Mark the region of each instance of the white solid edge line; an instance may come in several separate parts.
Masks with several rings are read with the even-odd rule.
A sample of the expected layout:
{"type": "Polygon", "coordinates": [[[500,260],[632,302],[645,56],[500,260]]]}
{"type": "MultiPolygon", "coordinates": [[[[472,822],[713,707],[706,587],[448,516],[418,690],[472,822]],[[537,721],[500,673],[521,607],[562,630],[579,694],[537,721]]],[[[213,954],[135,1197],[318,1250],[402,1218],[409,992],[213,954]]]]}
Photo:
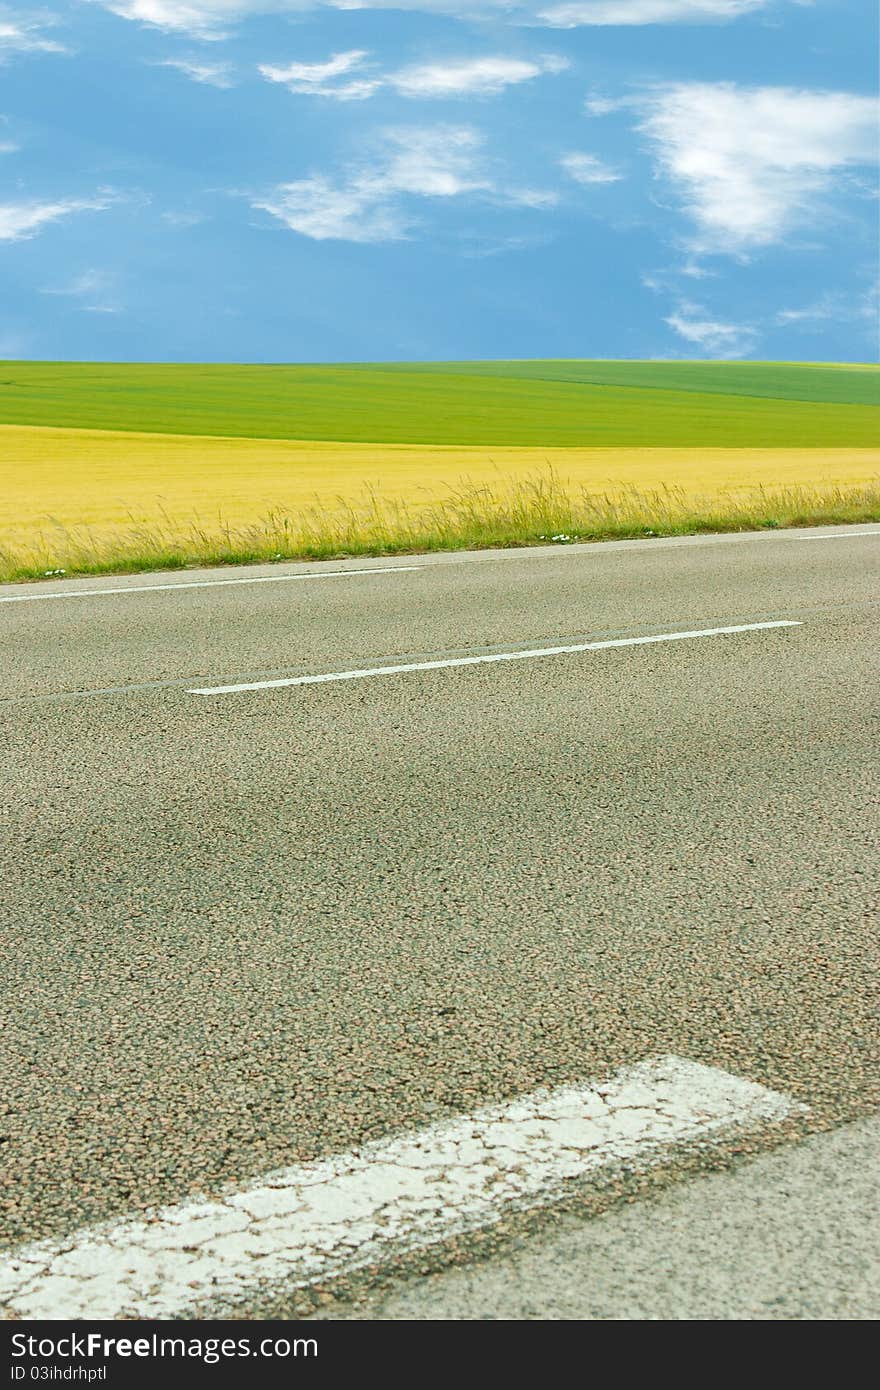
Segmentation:
{"type": "Polygon", "coordinates": [[[800,541],[808,541],[853,539],[869,537],[880,537],[880,528],[875,530],[859,532],[841,532],[827,533],[812,535],[799,535],[791,538],[800,541]]]}
{"type": "Polygon", "coordinates": [[[801,626],[799,621],[781,620],[629,638],[624,638],[534,649],[512,651],[481,656],[454,658],[359,669],[341,672],[302,676],[220,686],[188,689],[187,693],[199,695],[217,695],[336,682],[409,672],[463,667],[643,645],[763,630],[801,626]]]}
{"type": "Polygon", "coordinates": [[[675,1144],[717,1142],[732,1128],[777,1121],[807,1109],[789,1097],[707,1065],[669,1056],[623,1068],[604,1081],[540,1091],[414,1132],[372,1142],[352,1151],[274,1173],[215,1200],[189,1202],[24,1246],[0,1256],[0,1303],[15,1317],[30,1319],[174,1318],[208,1303],[228,1305],[255,1289],[276,1285],[303,1286],[494,1224],[509,1213],[552,1203],[564,1197],[567,1185],[613,1163],[646,1169],[675,1144]]]}
{"type": "Polygon", "coordinates": [[[190,581],[163,584],[123,586],[103,589],[61,591],[48,593],[0,596],[0,603],[79,598],[84,597],[224,586],[269,583],[303,580],[313,580],[374,574],[391,574],[401,572],[413,572],[423,569],[423,565],[399,566],[389,567],[369,567],[346,570],[250,577],[218,580],[190,581]]]}

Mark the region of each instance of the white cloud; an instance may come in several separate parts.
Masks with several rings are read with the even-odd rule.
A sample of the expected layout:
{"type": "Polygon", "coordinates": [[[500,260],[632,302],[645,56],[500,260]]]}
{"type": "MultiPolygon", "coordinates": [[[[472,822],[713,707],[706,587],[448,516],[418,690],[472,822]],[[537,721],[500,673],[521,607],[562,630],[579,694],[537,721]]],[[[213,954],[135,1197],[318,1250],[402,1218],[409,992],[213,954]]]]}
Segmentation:
{"type": "Polygon", "coordinates": [[[759,336],[756,330],[749,325],[737,324],[704,317],[705,312],[700,305],[682,304],[678,310],[666,318],[665,322],[677,333],[707,356],[713,358],[729,359],[743,357],[753,349],[759,336]]]}
{"type": "Polygon", "coordinates": [[[183,33],[206,40],[222,39],[228,36],[228,27],[252,13],[268,12],[280,6],[248,0],[96,0],[102,7],[123,18],[169,31],[183,33]]]}
{"type": "Polygon", "coordinates": [[[411,65],[387,74],[371,75],[370,54],[362,49],[333,54],[326,62],[314,63],[293,62],[285,66],[261,64],[258,70],[268,80],[286,85],[294,93],[348,100],[367,98],[383,87],[390,87],[406,98],[415,99],[470,97],[497,95],[509,86],[532,80],[542,74],[561,72],[569,66],[566,59],[551,54],[530,60],[500,56],[491,56],[411,65]]]}
{"type": "Polygon", "coordinates": [[[613,99],[597,94],[586,97],[584,104],[584,108],[590,115],[601,116],[626,108],[629,104],[628,99],[613,99]]]}
{"type": "Polygon", "coordinates": [[[850,322],[867,319],[876,327],[880,305],[880,279],[869,284],[868,288],[856,293],[843,291],[826,291],[810,302],[798,308],[783,309],[777,312],[774,319],[775,324],[782,327],[803,326],[808,329],[814,325],[827,321],[850,322]]]}
{"type": "Polygon", "coordinates": [[[92,0],[121,17],[208,40],[225,38],[235,24],[251,15],[278,13],[302,13],[323,8],[347,10],[390,9],[446,14],[474,20],[496,17],[518,23],[560,28],[587,26],[633,26],[659,23],[708,22],[734,19],[765,8],[772,0],[559,0],[558,4],[550,0],[92,0]]]}
{"type": "Polygon", "coordinates": [[[77,307],[87,312],[104,313],[115,313],[120,311],[121,307],[116,295],[117,276],[110,272],[92,269],[83,272],[64,286],[44,288],[42,293],[70,298],[78,302],[77,307]]]}
{"type": "Polygon", "coordinates": [[[67,51],[63,45],[46,37],[44,32],[57,22],[53,16],[44,14],[23,15],[0,6],[0,63],[13,54],[30,53],[63,53],[67,51]]]}
{"type": "Polygon", "coordinates": [[[231,88],[234,84],[230,65],[222,62],[206,62],[198,59],[186,58],[161,60],[153,65],[171,68],[179,71],[194,81],[224,89],[231,88]]]}
{"type": "Polygon", "coordinates": [[[433,127],[403,127],[386,130],[385,136],[391,155],[382,178],[392,191],[434,197],[449,197],[490,188],[479,167],[483,137],[471,127],[444,126],[433,127]]]}
{"type": "Polygon", "coordinates": [[[402,239],[413,225],[413,218],[402,200],[407,196],[426,198],[452,198],[467,194],[494,191],[481,166],[482,137],[469,127],[396,127],[383,132],[380,155],[371,163],[349,169],[338,180],[322,174],[276,187],[269,196],[254,200],[252,206],[270,213],[292,230],[316,240],[339,239],[365,243],[402,239]]]}
{"type": "Polygon", "coordinates": [[[619,181],[622,176],[595,156],[580,152],[570,152],[559,158],[559,164],[571,179],[582,185],[605,184],[619,181]]]}
{"type": "Polygon", "coordinates": [[[322,86],[330,79],[346,74],[356,68],[361,67],[370,54],[364,50],[351,50],[334,54],[326,62],[310,64],[293,62],[284,67],[269,65],[260,65],[259,70],[266,78],[275,82],[322,86]]]}
{"type": "Polygon", "coordinates": [[[38,233],[43,227],[74,213],[82,211],[102,211],[110,205],[110,197],[87,199],[64,199],[51,202],[29,202],[14,204],[10,203],[0,204],[0,240],[12,241],[30,238],[38,233]]]}
{"type": "Polygon", "coordinates": [[[335,98],[339,100],[359,100],[369,97],[381,84],[380,80],[361,75],[341,83],[334,81],[355,72],[362,73],[370,54],[363,50],[350,50],[334,54],[324,63],[291,63],[284,67],[268,64],[259,65],[258,71],[269,81],[285,84],[292,93],[335,98]]]}
{"type": "Polygon", "coordinates": [[[559,27],[600,26],[638,26],[662,23],[695,23],[733,19],[764,8],[769,0],[566,0],[562,3],[544,5],[538,11],[538,20],[559,27]]]}
{"type": "Polygon", "coordinates": [[[640,127],[653,144],[659,172],[669,180],[698,231],[691,249],[739,254],[780,241],[801,221],[817,217],[824,195],[833,189],[836,175],[847,168],[872,162],[876,152],[878,107],[872,98],[836,92],[770,87],[748,89],[729,83],[689,83],[665,88],[640,101],[644,112],[640,127]]]}
{"type": "Polygon", "coordinates": [[[158,63],[154,63],[152,67],[163,68],[174,68],[195,82],[204,82],[208,86],[217,86],[217,88],[230,88],[236,84],[228,63],[205,63],[199,58],[164,58],[158,63]]]}
{"type": "MultiPolygon", "coordinates": [[[[780,310],[775,317],[776,325],[785,326],[798,323],[811,323],[831,319],[842,316],[837,308],[833,297],[826,295],[813,303],[797,310],[780,310]]],[[[842,315],[848,318],[852,315],[842,315]]]]}
{"type": "MultiPolygon", "coordinates": [[[[364,100],[372,96],[382,84],[380,80],[363,77],[334,86],[320,89],[315,88],[311,94],[332,97],[340,101],[364,100]]],[[[307,91],[305,87],[299,91],[307,91]]]]}
{"type": "Polygon", "coordinates": [[[507,86],[519,84],[546,73],[558,73],[570,66],[566,59],[551,55],[532,60],[493,56],[455,61],[446,61],[409,66],[393,74],[387,80],[403,96],[421,98],[439,98],[494,95],[503,91],[507,86]]]}
{"type": "Polygon", "coordinates": [[[366,243],[399,239],[405,236],[409,223],[399,210],[367,179],[357,176],[346,182],[335,183],[324,175],[278,186],[271,195],[261,200],[255,200],[252,205],[271,214],[293,231],[315,240],[338,239],[366,243]]]}
{"type": "Polygon", "coordinates": [[[672,292],[680,294],[682,290],[680,283],[682,277],[695,280],[714,279],[718,277],[718,271],[709,269],[699,263],[687,261],[681,264],[664,267],[641,275],[641,284],[655,292],[666,294],[672,292]]]}
{"type": "Polygon", "coordinates": [[[555,191],[529,188],[511,188],[503,191],[500,196],[501,201],[510,205],[526,207],[541,210],[555,207],[559,202],[559,195],[555,191]]]}

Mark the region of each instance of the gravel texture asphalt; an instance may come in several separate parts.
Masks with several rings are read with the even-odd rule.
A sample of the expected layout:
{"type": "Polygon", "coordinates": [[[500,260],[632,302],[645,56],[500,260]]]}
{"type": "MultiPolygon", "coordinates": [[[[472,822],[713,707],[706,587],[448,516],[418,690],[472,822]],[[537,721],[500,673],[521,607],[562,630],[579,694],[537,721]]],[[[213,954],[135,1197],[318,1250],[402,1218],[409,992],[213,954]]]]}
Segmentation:
{"type": "MultiPolygon", "coordinates": [[[[800,532],[406,559],[417,571],[298,582],[142,591],[211,575],[137,576],[1,589],[3,597],[119,587],[136,592],[0,604],[3,653],[2,929],[7,1008],[2,1031],[0,1245],[175,1201],[547,1085],[597,1076],[664,1052],[704,1062],[791,1094],[811,1108],[807,1118],[578,1193],[569,1204],[437,1251],[424,1270],[487,1256],[530,1231],[545,1239],[555,1224],[662,1188],[696,1169],[735,1165],[762,1148],[841,1126],[877,1108],[878,732],[879,528],[822,541],[800,532]],[[196,697],[188,686],[775,619],[799,620],[797,628],[232,696],[196,697]]],[[[340,1307],[388,1272],[366,1271],[357,1288],[318,1289],[243,1309],[253,1316],[340,1307]]]]}

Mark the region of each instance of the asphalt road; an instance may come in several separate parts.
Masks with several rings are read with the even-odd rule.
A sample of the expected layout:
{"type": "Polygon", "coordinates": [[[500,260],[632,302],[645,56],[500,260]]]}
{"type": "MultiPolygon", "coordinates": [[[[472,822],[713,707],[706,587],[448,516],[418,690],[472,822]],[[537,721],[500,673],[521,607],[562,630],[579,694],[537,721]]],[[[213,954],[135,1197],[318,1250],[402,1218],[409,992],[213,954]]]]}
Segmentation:
{"type": "MultiPolygon", "coordinates": [[[[668,1053],[719,1068],[793,1096],[809,1110],[765,1130],[580,1185],[567,1200],[340,1282],[249,1299],[243,1313],[345,1315],[395,1280],[496,1261],[598,1214],[700,1182],[709,1169],[747,1178],[754,1156],[873,1114],[878,1106],[877,1001],[880,526],[858,532],[800,532],[76,581],[0,589],[2,653],[2,930],[6,1007],[2,1030],[0,1245],[7,1247],[191,1197],[549,1086],[606,1075],[625,1064],[668,1053]],[[192,689],[786,619],[800,626],[207,697],[192,689]],[[380,571],[278,581],[279,575],[380,571]],[[214,583],[267,576],[272,583],[214,583]]],[[[853,1186],[853,1221],[865,1192],[853,1186]]]]}

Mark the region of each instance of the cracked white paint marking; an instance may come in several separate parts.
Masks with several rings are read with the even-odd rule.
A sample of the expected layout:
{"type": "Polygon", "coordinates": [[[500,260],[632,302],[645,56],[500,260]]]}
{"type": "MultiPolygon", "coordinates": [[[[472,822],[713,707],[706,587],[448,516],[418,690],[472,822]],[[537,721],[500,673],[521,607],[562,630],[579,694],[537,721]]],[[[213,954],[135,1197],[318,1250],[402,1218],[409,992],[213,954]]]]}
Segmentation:
{"type": "Polygon", "coordinates": [[[619,648],[633,647],[734,634],[800,626],[801,622],[790,620],[778,620],[713,628],[529,649],[522,649],[470,657],[451,658],[351,670],[210,687],[188,689],[187,693],[205,696],[238,693],[353,680],[411,672],[483,665],[619,648]]]}
{"type": "Polygon", "coordinates": [[[281,1282],[302,1286],[494,1223],[511,1211],[552,1203],[564,1194],[567,1184],[609,1164],[649,1167],[671,1144],[714,1141],[731,1128],[781,1119],[803,1108],[786,1096],[701,1064],[668,1056],[625,1068],[605,1081],[541,1092],[419,1131],[372,1143],[354,1151],[278,1172],[215,1200],[187,1203],[18,1248],[0,1257],[0,1304],[10,1315],[33,1319],[177,1318],[209,1300],[228,1303],[254,1288],[281,1282]]]}

